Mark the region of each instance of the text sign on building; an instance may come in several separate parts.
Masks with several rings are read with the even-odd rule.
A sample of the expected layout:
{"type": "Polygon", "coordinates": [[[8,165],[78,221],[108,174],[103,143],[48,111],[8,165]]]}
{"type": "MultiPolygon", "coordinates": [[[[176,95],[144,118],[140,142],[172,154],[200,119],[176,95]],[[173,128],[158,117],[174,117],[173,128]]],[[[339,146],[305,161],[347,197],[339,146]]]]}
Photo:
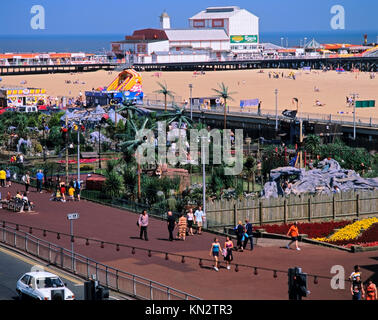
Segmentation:
{"type": "Polygon", "coordinates": [[[258,43],[258,36],[256,35],[231,35],[230,38],[230,42],[233,43],[258,43]]]}
{"type": "Polygon", "coordinates": [[[68,214],[67,217],[68,220],[75,220],[79,218],[79,214],[77,213],[70,213],[72,214],[68,214]]]}

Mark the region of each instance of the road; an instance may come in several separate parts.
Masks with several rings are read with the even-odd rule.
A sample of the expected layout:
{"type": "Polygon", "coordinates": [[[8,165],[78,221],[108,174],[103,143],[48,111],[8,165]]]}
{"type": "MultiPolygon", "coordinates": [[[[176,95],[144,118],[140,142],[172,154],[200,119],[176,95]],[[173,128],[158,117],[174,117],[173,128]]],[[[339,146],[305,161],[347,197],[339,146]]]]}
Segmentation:
{"type": "Polygon", "coordinates": [[[46,265],[37,262],[37,261],[19,254],[7,249],[0,247],[0,300],[14,300],[19,298],[16,292],[16,283],[21,276],[26,272],[30,272],[32,267],[38,265],[42,266],[47,271],[58,275],[71,291],[74,293],[77,300],[84,300],[84,286],[83,282],[60,272],[52,268],[46,267],[46,265]]]}

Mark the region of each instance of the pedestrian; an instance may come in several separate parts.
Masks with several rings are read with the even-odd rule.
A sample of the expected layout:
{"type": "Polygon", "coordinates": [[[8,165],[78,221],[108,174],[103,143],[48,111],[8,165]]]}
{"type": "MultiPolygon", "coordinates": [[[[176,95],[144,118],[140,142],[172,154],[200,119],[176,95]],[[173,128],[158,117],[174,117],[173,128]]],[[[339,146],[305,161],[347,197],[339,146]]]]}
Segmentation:
{"type": "Polygon", "coordinates": [[[188,235],[193,236],[193,227],[192,229],[194,217],[193,210],[190,208],[187,213],[187,217],[188,231],[188,235]]]}
{"type": "Polygon", "coordinates": [[[25,186],[25,192],[28,193],[29,193],[28,188],[29,190],[30,182],[30,177],[29,172],[25,172],[27,173],[22,177],[22,181],[24,182],[25,186]]]}
{"type": "Polygon", "coordinates": [[[364,299],[365,292],[364,291],[362,283],[360,276],[356,276],[356,280],[352,282],[351,288],[352,300],[360,300],[364,299]]]}
{"type": "Polygon", "coordinates": [[[9,168],[6,168],[6,179],[7,187],[10,187],[11,185],[11,172],[9,168]]]}
{"type": "Polygon", "coordinates": [[[287,234],[287,236],[289,236],[291,237],[291,241],[289,243],[286,247],[288,248],[286,249],[290,249],[290,245],[295,242],[296,248],[296,250],[301,250],[298,246],[298,237],[299,235],[298,224],[299,223],[295,222],[294,223],[290,228],[287,234]]]}
{"type": "Polygon", "coordinates": [[[361,273],[359,265],[355,265],[354,267],[354,271],[351,274],[349,278],[352,282],[355,281],[357,276],[361,277],[361,273]]]}
{"type": "Polygon", "coordinates": [[[210,256],[213,256],[215,264],[214,269],[215,271],[219,271],[218,266],[218,262],[219,254],[221,247],[219,242],[217,238],[214,238],[214,242],[212,244],[210,251],[210,256]]]}
{"type": "Polygon", "coordinates": [[[44,178],[44,174],[43,174],[42,170],[39,170],[37,174],[36,173],[37,187],[37,192],[43,193],[42,192],[42,187],[44,178]]]}
{"type": "Polygon", "coordinates": [[[202,210],[202,206],[199,206],[197,210],[196,210],[194,214],[196,223],[198,228],[197,234],[201,235],[202,233],[202,228],[204,220],[204,212],[202,210]]]}
{"type": "Polygon", "coordinates": [[[250,242],[251,248],[251,252],[254,248],[253,243],[253,229],[252,222],[251,224],[247,218],[245,221],[245,226],[244,226],[246,233],[248,237],[247,238],[246,236],[243,244],[243,247],[245,250],[248,243],[249,240],[250,242]]]}
{"type": "Polygon", "coordinates": [[[169,234],[169,241],[173,241],[174,239],[173,235],[173,231],[176,225],[176,222],[174,217],[173,216],[171,211],[168,211],[167,216],[168,214],[167,222],[169,234]]]}
{"type": "Polygon", "coordinates": [[[75,179],[74,178],[74,183],[75,193],[77,200],[80,201],[80,200],[81,184],[79,180],[75,179]]]}
{"type": "Polygon", "coordinates": [[[141,213],[138,220],[138,224],[140,231],[140,239],[143,240],[143,235],[145,241],[148,241],[147,229],[148,225],[148,215],[146,210],[143,210],[142,215],[141,213]]]}
{"type": "Polygon", "coordinates": [[[227,270],[230,270],[230,262],[233,261],[233,255],[232,253],[234,245],[230,237],[228,235],[226,238],[226,241],[224,245],[223,253],[224,259],[226,262],[226,266],[227,270]]]}
{"type": "Polygon", "coordinates": [[[65,196],[66,190],[65,183],[63,182],[61,182],[59,186],[59,190],[61,194],[63,200],[62,201],[62,202],[66,202],[66,200],[65,196]]]}
{"type": "Polygon", "coordinates": [[[377,300],[377,290],[376,285],[371,281],[373,280],[369,280],[366,289],[366,300],[377,300]]]}
{"type": "Polygon", "coordinates": [[[237,238],[237,250],[239,250],[243,252],[243,245],[242,241],[244,234],[245,233],[244,228],[242,224],[242,221],[238,221],[238,224],[235,228],[235,230],[237,238]]]}
{"type": "Polygon", "coordinates": [[[0,185],[1,187],[5,187],[6,175],[6,171],[2,168],[0,171],[0,185]]]}
{"type": "Polygon", "coordinates": [[[178,236],[180,240],[184,240],[185,242],[187,227],[187,218],[183,215],[185,214],[181,214],[181,215],[178,221],[178,236]]]}

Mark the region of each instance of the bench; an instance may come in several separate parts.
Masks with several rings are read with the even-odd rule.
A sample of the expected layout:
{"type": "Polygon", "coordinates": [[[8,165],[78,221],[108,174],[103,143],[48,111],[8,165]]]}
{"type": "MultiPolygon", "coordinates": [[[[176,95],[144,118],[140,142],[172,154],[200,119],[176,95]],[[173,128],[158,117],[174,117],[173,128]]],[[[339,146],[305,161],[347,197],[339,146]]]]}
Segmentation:
{"type": "Polygon", "coordinates": [[[21,199],[15,198],[17,199],[11,199],[7,204],[7,209],[14,212],[21,212],[25,209],[26,209],[30,212],[34,207],[34,206],[30,201],[27,203],[26,203],[21,199]]]}

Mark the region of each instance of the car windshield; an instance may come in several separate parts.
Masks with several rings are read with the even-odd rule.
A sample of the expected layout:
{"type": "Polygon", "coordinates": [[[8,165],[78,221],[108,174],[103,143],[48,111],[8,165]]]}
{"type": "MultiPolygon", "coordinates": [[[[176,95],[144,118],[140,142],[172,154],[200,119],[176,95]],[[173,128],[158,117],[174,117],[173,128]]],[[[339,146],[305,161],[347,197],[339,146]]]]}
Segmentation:
{"type": "Polygon", "coordinates": [[[58,278],[57,277],[55,278],[41,278],[37,279],[37,284],[38,288],[51,288],[64,287],[64,285],[62,281],[58,278]]]}

